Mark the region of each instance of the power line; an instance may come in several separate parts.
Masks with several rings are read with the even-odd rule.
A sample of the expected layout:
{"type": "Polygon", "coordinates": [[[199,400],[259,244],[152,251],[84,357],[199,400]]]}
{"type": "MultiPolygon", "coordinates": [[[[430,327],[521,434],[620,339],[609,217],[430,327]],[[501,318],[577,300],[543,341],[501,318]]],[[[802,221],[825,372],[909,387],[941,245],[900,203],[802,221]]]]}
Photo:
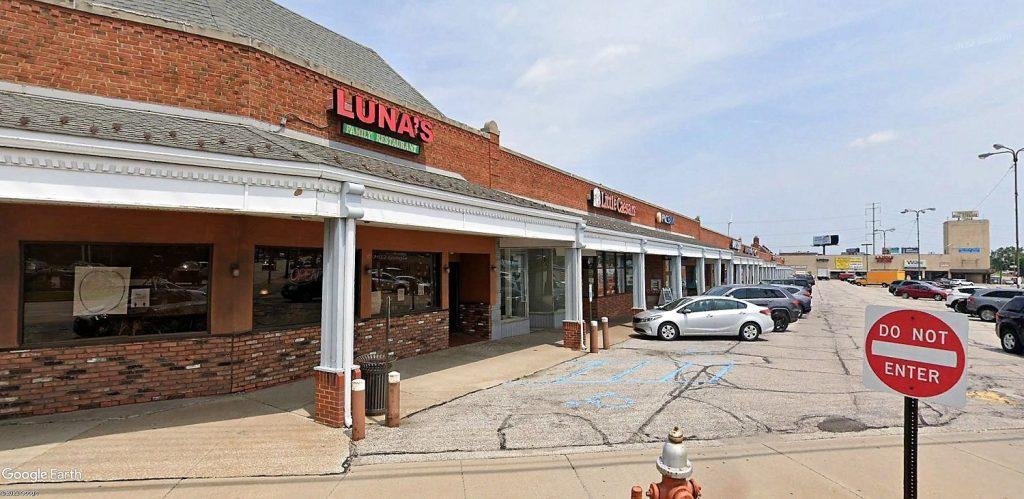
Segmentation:
{"type": "Polygon", "coordinates": [[[1000,179],[994,184],[992,188],[982,199],[973,210],[977,211],[980,207],[994,192],[999,186],[1009,173],[1013,170],[1013,166],[1011,165],[1000,179]]]}

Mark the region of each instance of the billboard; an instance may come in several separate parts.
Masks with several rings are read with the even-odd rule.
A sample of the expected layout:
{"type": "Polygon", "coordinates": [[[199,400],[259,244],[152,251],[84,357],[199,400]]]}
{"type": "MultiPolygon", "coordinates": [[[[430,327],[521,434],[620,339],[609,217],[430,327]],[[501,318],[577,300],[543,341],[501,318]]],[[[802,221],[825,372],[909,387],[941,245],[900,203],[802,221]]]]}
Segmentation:
{"type": "Polygon", "coordinates": [[[838,245],[839,239],[838,235],[824,235],[820,236],[813,236],[813,246],[823,246],[838,245]]]}
{"type": "Polygon", "coordinates": [[[863,270],[864,266],[862,257],[840,256],[835,257],[835,266],[836,270],[863,270]]]}

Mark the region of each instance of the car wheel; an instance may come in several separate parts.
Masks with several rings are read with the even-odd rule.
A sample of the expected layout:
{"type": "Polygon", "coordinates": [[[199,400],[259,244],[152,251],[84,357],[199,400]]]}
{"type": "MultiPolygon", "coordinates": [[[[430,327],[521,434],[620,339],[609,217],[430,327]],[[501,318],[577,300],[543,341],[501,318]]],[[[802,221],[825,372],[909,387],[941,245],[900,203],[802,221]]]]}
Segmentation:
{"type": "Polygon", "coordinates": [[[911,298],[910,297],[908,293],[902,293],[902,298],[907,299],[911,298]]]}
{"type": "Polygon", "coordinates": [[[658,336],[660,339],[668,341],[675,340],[679,335],[678,329],[676,325],[670,322],[665,322],[660,325],[658,329],[658,336]]]}
{"type": "Polygon", "coordinates": [[[940,294],[935,294],[932,298],[936,301],[941,301],[945,298],[940,294]]]}
{"type": "Polygon", "coordinates": [[[775,332],[781,332],[786,330],[790,324],[790,320],[787,313],[783,311],[779,311],[772,314],[772,318],[774,323],[773,330],[775,332]]]}
{"type": "Polygon", "coordinates": [[[961,300],[956,302],[954,306],[954,310],[959,313],[967,313],[967,311],[964,302],[961,300]]]}
{"type": "Polygon", "coordinates": [[[749,322],[742,325],[740,329],[739,334],[741,340],[746,341],[753,341],[757,339],[761,333],[761,328],[757,323],[749,322]]]}
{"type": "Polygon", "coordinates": [[[1001,333],[1001,346],[1005,352],[1019,354],[1024,349],[1024,345],[1022,345],[1019,336],[1011,330],[1006,330],[1001,333]]]}
{"type": "Polygon", "coordinates": [[[996,311],[991,308],[983,308],[978,311],[978,314],[982,321],[991,322],[995,321],[996,311]]]}

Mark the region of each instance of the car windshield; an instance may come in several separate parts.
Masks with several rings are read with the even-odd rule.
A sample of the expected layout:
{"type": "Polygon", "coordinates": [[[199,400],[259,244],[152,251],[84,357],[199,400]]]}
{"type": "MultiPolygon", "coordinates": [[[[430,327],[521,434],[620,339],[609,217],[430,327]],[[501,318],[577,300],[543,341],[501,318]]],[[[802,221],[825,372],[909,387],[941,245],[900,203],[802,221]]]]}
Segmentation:
{"type": "Polygon", "coordinates": [[[724,286],[719,286],[711,288],[704,293],[705,295],[714,296],[724,296],[731,288],[724,286]]]}
{"type": "Polygon", "coordinates": [[[666,303],[666,304],[655,307],[655,309],[660,310],[673,310],[686,304],[694,300],[694,297],[685,297],[666,303]]]}

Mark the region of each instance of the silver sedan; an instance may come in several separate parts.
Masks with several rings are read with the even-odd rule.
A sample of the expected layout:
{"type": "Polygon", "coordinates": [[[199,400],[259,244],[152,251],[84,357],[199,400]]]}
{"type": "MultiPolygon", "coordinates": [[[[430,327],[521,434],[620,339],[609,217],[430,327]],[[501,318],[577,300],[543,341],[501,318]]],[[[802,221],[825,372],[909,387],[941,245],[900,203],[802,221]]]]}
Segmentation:
{"type": "Polygon", "coordinates": [[[636,314],[633,319],[634,331],[649,336],[656,336],[664,340],[673,340],[683,335],[738,335],[742,340],[751,341],[757,339],[763,330],[772,330],[774,323],[769,309],[733,298],[713,296],[698,296],[679,299],[662,306],[636,314]]]}

